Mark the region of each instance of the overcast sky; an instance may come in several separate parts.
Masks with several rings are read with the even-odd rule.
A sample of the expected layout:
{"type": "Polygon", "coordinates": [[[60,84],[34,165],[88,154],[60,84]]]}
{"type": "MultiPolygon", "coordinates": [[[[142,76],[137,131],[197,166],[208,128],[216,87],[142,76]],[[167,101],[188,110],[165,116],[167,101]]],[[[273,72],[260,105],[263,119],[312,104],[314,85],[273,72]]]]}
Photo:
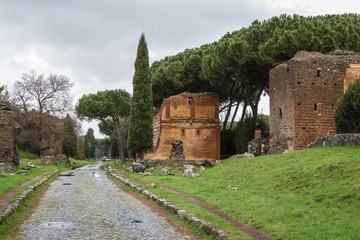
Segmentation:
{"type": "MultiPolygon", "coordinates": [[[[34,69],[39,73],[55,73],[67,75],[75,84],[71,92],[74,97],[74,104],[82,95],[108,89],[125,89],[132,94],[132,79],[134,72],[134,64],[139,36],[144,32],[148,44],[150,63],[166,56],[175,54],[187,48],[194,48],[217,40],[226,33],[249,26],[255,19],[264,20],[281,13],[306,15],[318,15],[340,13],[360,13],[360,1],[350,0],[335,1],[331,0],[195,0],[40,0],[0,0],[0,86],[5,84],[10,88],[15,80],[23,73],[34,69]]],[[[268,100],[265,96],[260,107],[264,113],[268,114],[268,100]]],[[[100,137],[95,123],[83,123],[84,132],[89,126],[95,129],[96,137],[100,137]]]]}

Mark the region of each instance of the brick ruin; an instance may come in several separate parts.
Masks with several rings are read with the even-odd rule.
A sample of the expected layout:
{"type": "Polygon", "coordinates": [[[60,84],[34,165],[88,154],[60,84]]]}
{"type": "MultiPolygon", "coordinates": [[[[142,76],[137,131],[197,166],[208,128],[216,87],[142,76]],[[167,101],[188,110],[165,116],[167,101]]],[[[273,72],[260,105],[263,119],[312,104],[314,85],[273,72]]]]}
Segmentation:
{"type": "Polygon", "coordinates": [[[153,124],[154,128],[154,132],[152,153],[147,154],[145,158],[150,162],[161,164],[170,165],[177,161],[180,163],[187,162],[200,163],[206,160],[213,163],[220,158],[220,130],[221,132],[219,117],[219,98],[217,94],[213,93],[186,93],[186,92],[167,98],[163,103],[158,114],[155,114],[153,124]],[[175,154],[171,152],[174,144],[182,144],[182,153],[175,154]],[[176,139],[181,141],[174,142],[176,139]]]}
{"type": "Polygon", "coordinates": [[[351,82],[353,82],[360,74],[360,56],[355,54],[351,55],[326,55],[314,52],[299,52],[285,64],[279,65],[270,71],[270,80],[269,84],[270,96],[270,142],[271,148],[270,152],[275,153],[299,150],[304,148],[309,144],[324,136],[336,133],[335,129],[333,117],[337,101],[343,94],[351,82]]]}
{"type": "Polygon", "coordinates": [[[0,164],[3,169],[11,171],[20,165],[19,159],[19,155],[17,142],[17,138],[20,131],[20,127],[18,125],[14,120],[14,113],[12,112],[10,103],[8,101],[0,99],[0,158],[0,164]]]}

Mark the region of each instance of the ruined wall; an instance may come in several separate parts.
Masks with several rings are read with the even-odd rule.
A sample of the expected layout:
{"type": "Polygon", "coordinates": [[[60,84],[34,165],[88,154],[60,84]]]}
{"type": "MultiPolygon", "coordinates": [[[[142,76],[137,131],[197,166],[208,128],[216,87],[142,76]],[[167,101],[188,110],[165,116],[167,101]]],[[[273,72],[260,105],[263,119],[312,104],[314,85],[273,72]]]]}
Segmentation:
{"type": "Polygon", "coordinates": [[[159,112],[154,118],[153,124],[154,128],[154,140],[153,153],[145,155],[145,159],[154,160],[166,160],[170,155],[172,146],[171,144],[173,140],[181,140],[183,145],[185,160],[198,161],[208,160],[213,162],[220,159],[220,133],[219,110],[219,102],[218,95],[214,93],[184,93],[170,97],[164,101],[159,112]]]}
{"type": "Polygon", "coordinates": [[[310,143],[324,136],[335,133],[335,128],[333,118],[337,100],[342,96],[349,83],[354,81],[356,77],[360,72],[360,55],[326,55],[318,53],[298,52],[288,63],[277,66],[270,73],[270,124],[271,144],[272,148],[278,148],[287,151],[293,151],[305,148],[310,143]]]}
{"type": "Polygon", "coordinates": [[[17,137],[19,133],[20,129],[14,120],[13,112],[11,111],[11,107],[9,101],[0,101],[0,163],[5,163],[4,170],[14,170],[20,164],[19,160],[19,156],[17,142],[17,137]]]}

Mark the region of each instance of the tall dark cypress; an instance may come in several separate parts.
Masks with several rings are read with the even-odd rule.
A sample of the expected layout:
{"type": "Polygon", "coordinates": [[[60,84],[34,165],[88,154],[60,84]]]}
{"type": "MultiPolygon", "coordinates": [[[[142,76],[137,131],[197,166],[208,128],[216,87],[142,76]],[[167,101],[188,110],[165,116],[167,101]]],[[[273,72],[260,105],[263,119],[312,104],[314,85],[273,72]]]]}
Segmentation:
{"type": "Polygon", "coordinates": [[[153,104],[151,76],[149,65],[148,50],[146,41],[145,41],[144,33],[140,36],[137,52],[137,56],[135,62],[135,71],[133,79],[133,94],[131,106],[130,123],[128,139],[128,149],[134,149],[142,160],[145,149],[152,147],[153,129],[153,113],[152,108],[153,104]]]}
{"type": "Polygon", "coordinates": [[[66,157],[76,157],[77,151],[77,137],[74,130],[72,122],[72,120],[69,114],[67,114],[67,115],[64,122],[63,134],[62,147],[62,152],[68,156],[66,157]]]}

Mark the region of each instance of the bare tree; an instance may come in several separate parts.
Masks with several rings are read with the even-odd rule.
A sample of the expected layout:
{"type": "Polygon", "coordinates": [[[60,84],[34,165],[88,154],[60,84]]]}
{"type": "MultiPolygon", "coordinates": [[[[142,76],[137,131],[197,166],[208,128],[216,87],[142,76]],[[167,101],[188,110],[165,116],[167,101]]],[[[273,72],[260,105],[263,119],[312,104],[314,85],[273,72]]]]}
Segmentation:
{"type": "Polygon", "coordinates": [[[32,152],[40,155],[42,151],[49,149],[54,141],[58,138],[57,134],[59,134],[58,128],[61,124],[57,121],[59,117],[63,117],[72,110],[72,98],[69,93],[69,91],[74,84],[70,80],[69,78],[63,75],[51,74],[47,76],[39,74],[33,70],[28,73],[24,73],[21,75],[19,80],[15,81],[12,91],[11,96],[12,101],[16,115],[16,119],[23,129],[19,137],[19,144],[32,152]]]}

